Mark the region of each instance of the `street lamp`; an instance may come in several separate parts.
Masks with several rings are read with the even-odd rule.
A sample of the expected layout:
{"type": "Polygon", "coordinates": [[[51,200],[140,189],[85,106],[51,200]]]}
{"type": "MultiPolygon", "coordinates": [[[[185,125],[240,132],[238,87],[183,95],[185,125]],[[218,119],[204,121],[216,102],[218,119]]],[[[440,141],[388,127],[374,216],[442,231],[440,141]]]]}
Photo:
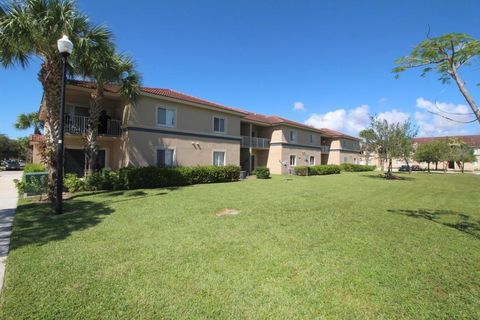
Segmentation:
{"type": "Polygon", "coordinates": [[[61,97],[59,122],[59,137],[57,149],[57,169],[56,192],[56,198],[55,211],[58,215],[62,213],[63,189],[63,167],[64,145],[64,120],[65,98],[66,73],[68,56],[72,53],[73,49],[73,44],[65,34],[63,37],[57,41],[57,46],[60,54],[62,58],[62,74],[61,97]]]}

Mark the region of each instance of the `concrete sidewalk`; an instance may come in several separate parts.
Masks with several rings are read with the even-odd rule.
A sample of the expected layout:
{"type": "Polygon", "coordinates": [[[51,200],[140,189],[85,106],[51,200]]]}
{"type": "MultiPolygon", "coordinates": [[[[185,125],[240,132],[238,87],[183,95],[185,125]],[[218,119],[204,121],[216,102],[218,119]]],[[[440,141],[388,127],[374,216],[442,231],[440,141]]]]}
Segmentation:
{"type": "Polygon", "coordinates": [[[22,173],[21,171],[0,171],[0,293],[3,286],[5,269],[5,265],[9,248],[10,238],[15,211],[18,199],[18,194],[13,181],[15,179],[21,179],[22,173]]]}

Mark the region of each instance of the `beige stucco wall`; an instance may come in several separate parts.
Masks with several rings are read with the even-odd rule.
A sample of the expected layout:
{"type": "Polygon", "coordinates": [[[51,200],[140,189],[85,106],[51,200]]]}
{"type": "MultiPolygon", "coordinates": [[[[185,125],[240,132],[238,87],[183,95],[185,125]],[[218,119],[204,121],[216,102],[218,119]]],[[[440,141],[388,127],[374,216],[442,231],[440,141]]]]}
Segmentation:
{"type": "MultiPolygon", "coordinates": [[[[90,93],[86,91],[70,89],[66,91],[66,96],[65,100],[67,105],[69,104],[89,108],[90,106],[90,93]]],[[[107,96],[102,100],[102,108],[106,110],[108,115],[115,119],[121,120],[124,106],[123,100],[119,99],[114,99],[107,96]]]]}
{"type": "Polygon", "coordinates": [[[40,147],[40,143],[38,142],[30,142],[30,144],[32,147],[32,163],[39,164],[41,163],[42,159],[41,160],[40,147]]]}
{"type": "Polygon", "coordinates": [[[216,116],[226,119],[226,131],[225,135],[240,137],[240,122],[241,116],[227,113],[220,110],[210,110],[205,108],[192,106],[175,102],[165,100],[142,96],[135,104],[129,107],[128,126],[147,128],[160,128],[173,131],[185,131],[219,135],[213,132],[213,118],[216,116]],[[157,126],[157,107],[163,107],[176,109],[176,126],[173,128],[161,126],[157,126]]]}
{"type": "Polygon", "coordinates": [[[277,126],[272,127],[271,132],[271,138],[272,142],[276,142],[293,143],[306,145],[319,146],[321,145],[321,134],[315,131],[311,131],[283,125],[277,126]],[[289,140],[290,135],[290,131],[295,131],[297,139],[293,142],[289,140]],[[309,138],[310,134],[313,134],[314,138],[314,143],[310,145],[309,138]]]}
{"type": "MultiPolygon", "coordinates": [[[[98,137],[97,143],[100,150],[105,150],[106,156],[106,167],[114,170],[118,169],[123,165],[121,160],[123,156],[122,154],[121,145],[122,141],[120,137],[98,137]]],[[[64,145],[65,149],[84,149],[84,142],[81,135],[66,135],[64,145]]]]}
{"type": "Polygon", "coordinates": [[[148,132],[143,132],[128,130],[127,159],[127,164],[135,166],[139,166],[156,165],[156,150],[160,147],[164,147],[174,149],[175,164],[179,166],[213,165],[213,151],[222,151],[226,152],[225,164],[240,165],[240,145],[239,141],[230,141],[217,139],[197,137],[182,136],[171,134],[148,132]]]}

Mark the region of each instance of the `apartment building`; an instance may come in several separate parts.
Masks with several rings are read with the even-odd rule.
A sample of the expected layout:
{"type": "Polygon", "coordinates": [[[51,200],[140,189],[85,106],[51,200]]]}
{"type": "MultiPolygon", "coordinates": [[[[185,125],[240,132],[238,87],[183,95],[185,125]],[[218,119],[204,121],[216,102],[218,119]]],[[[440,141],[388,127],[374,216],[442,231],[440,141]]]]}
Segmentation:
{"type": "MultiPolygon", "coordinates": [[[[420,137],[413,139],[414,146],[425,143],[437,140],[443,140],[462,141],[473,149],[476,160],[475,161],[464,164],[464,170],[469,171],[476,171],[480,170],[480,135],[460,135],[458,136],[450,136],[428,137],[420,137]]],[[[381,159],[380,159],[376,153],[372,153],[367,156],[366,154],[362,154],[360,160],[360,164],[366,164],[375,165],[379,168],[385,167],[388,165],[381,159]]],[[[448,170],[462,170],[462,165],[461,161],[449,161],[448,162],[436,164],[439,170],[444,168],[448,170]]],[[[400,166],[408,164],[404,159],[392,159],[392,165],[393,169],[398,169],[400,166]]],[[[427,163],[419,163],[409,158],[408,165],[418,165],[423,168],[427,168],[427,163]]],[[[434,164],[431,168],[435,168],[434,164]]]]}
{"type": "MultiPolygon", "coordinates": [[[[273,174],[288,174],[294,166],[302,165],[358,163],[360,159],[360,150],[359,139],[330,129],[318,129],[277,116],[268,116],[222,105],[168,89],[142,87],[139,99],[131,104],[124,100],[115,86],[106,86],[103,111],[100,121],[98,142],[99,152],[97,167],[116,169],[126,166],[151,166],[237,165],[249,173],[259,166],[267,166],[273,174]]],[[[66,96],[65,139],[65,171],[83,175],[87,165],[83,137],[88,125],[89,109],[89,96],[94,87],[93,82],[73,81],[67,85],[66,96]]],[[[33,149],[33,162],[40,162],[38,148],[42,137],[31,137],[33,149]]],[[[40,119],[46,117],[43,102],[40,108],[40,119]]]]}

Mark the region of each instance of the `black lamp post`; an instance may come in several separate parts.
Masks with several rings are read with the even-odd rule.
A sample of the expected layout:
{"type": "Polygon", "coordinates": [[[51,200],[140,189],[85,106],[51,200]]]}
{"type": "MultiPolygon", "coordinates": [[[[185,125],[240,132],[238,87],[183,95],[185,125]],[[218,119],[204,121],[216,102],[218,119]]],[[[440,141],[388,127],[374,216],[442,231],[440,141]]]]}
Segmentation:
{"type": "Polygon", "coordinates": [[[67,62],[68,56],[72,53],[73,49],[73,44],[65,34],[63,37],[57,41],[57,46],[60,54],[62,58],[62,67],[63,69],[62,74],[61,97],[60,105],[59,126],[59,137],[57,151],[57,169],[56,192],[56,199],[55,210],[56,214],[61,214],[63,210],[62,208],[63,196],[63,172],[64,140],[64,123],[65,101],[65,94],[66,76],[67,62]]]}

